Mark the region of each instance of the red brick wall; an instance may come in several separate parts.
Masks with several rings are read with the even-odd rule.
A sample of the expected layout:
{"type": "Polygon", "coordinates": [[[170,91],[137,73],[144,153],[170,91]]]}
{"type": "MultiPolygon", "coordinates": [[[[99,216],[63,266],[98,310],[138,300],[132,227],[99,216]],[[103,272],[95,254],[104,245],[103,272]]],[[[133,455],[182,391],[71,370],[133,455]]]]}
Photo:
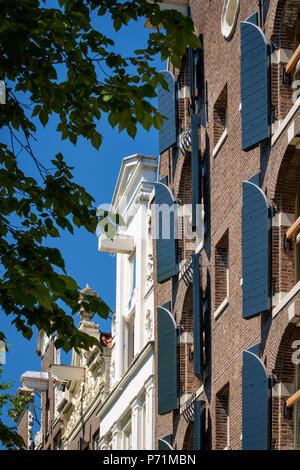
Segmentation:
{"type": "Polygon", "coordinates": [[[27,449],[28,445],[28,409],[26,409],[21,418],[21,419],[18,424],[18,434],[22,437],[25,444],[25,448],[27,449]]]}
{"type": "MultiPolygon", "coordinates": [[[[262,345],[262,356],[267,365],[268,374],[272,375],[280,343],[288,324],[286,309],[272,321],[270,311],[249,320],[242,319],[242,182],[261,171],[261,184],[271,206],[278,207],[280,201],[284,212],[294,211],[295,188],[298,183],[298,170],[291,161],[291,150],[287,146],[287,136],[285,131],[268,152],[268,144],[263,148],[258,145],[246,153],[241,150],[241,115],[239,110],[241,99],[240,55],[240,32],[239,23],[258,10],[257,1],[240,2],[240,11],[236,30],[231,40],[227,41],[223,38],[220,26],[223,2],[219,0],[191,0],[191,9],[196,33],[204,36],[205,79],[207,83],[208,120],[205,124],[201,118],[199,145],[204,156],[206,167],[204,200],[206,213],[207,233],[200,264],[208,270],[208,284],[207,295],[211,296],[207,316],[206,328],[207,360],[207,376],[203,392],[199,398],[206,401],[206,420],[207,446],[214,449],[222,447],[218,440],[218,414],[220,410],[220,398],[216,395],[228,384],[230,391],[230,449],[242,449],[242,351],[258,343],[262,345]],[[219,303],[217,274],[220,264],[218,244],[228,229],[229,236],[229,306],[216,320],[213,314],[219,303]],[[223,89],[227,89],[227,100],[228,116],[227,120],[228,138],[214,157],[213,148],[220,133],[214,132],[218,127],[215,110],[223,89]]],[[[285,18],[281,20],[283,1],[271,0],[264,28],[267,39],[290,49],[299,1],[286,0],[285,18]]],[[[294,284],[293,252],[283,251],[282,242],[282,229],[274,228],[272,235],[273,258],[272,279],[278,291],[288,291],[294,284]]],[[[180,154],[174,159],[175,149],[163,153],[160,157],[159,177],[169,174],[169,186],[177,199],[188,200],[190,196],[186,172],[188,165],[180,154]]],[[[185,301],[188,297],[188,287],[176,277],[160,285],[155,284],[155,307],[172,299],[172,312],[177,322],[182,321],[189,308],[184,310],[185,301]]],[[[174,448],[183,448],[189,440],[188,424],[181,413],[177,410],[164,416],[156,416],[155,434],[157,439],[173,432],[174,448]]],[[[276,117],[282,119],[291,107],[291,89],[281,84],[280,64],[273,67],[272,84],[272,106],[276,117]]],[[[191,375],[186,373],[189,363],[187,359],[188,345],[180,345],[178,360],[180,364],[181,389],[193,394],[201,384],[191,379],[191,375]]],[[[287,445],[282,438],[277,448],[286,448],[291,442],[290,432],[285,430],[284,420],[275,419],[277,405],[274,399],[274,437],[278,426],[277,434],[286,434],[287,445]]],[[[179,106],[179,122],[183,128],[190,120],[189,106],[182,102],[179,106]]],[[[181,72],[175,71],[175,76],[180,77],[181,85],[188,85],[188,68],[185,59],[181,72]]],[[[187,257],[190,253],[180,244],[182,256],[187,257]]],[[[288,364],[284,363],[284,368],[289,369],[288,364]]],[[[156,268],[154,261],[154,276],[156,268]]]]}

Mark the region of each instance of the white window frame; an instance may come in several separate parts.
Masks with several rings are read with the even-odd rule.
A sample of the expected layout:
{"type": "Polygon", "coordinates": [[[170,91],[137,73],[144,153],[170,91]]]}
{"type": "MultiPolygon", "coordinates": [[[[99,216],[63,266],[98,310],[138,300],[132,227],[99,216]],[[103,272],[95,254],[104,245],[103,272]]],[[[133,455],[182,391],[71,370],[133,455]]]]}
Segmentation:
{"type": "Polygon", "coordinates": [[[233,35],[235,31],[240,8],[240,0],[224,0],[224,4],[222,13],[221,22],[221,30],[224,38],[229,40],[233,35]]]}
{"type": "Polygon", "coordinates": [[[132,432],[131,415],[130,417],[126,423],[123,427],[122,432],[122,446],[123,450],[131,450],[132,448],[132,432]]]}
{"type": "Polygon", "coordinates": [[[125,353],[126,361],[126,369],[128,369],[133,361],[135,354],[134,342],[135,330],[135,310],[134,308],[129,318],[126,318],[125,327],[125,341],[126,355],[125,353]]]}

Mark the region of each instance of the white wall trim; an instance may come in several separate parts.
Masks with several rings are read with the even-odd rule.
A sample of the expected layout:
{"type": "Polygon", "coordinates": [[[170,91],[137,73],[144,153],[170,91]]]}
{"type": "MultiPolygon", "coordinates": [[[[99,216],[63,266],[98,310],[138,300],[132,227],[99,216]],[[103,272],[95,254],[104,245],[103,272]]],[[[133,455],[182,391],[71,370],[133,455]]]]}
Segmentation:
{"type": "Polygon", "coordinates": [[[274,145],[287,126],[290,122],[294,116],[298,109],[300,105],[300,97],[299,97],[285,118],[280,125],[280,126],[272,138],[271,143],[272,147],[274,145]]]}
{"type": "Polygon", "coordinates": [[[194,343],[193,342],[193,333],[185,331],[185,332],[182,333],[180,337],[180,344],[194,343]]]}
{"type": "Polygon", "coordinates": [[[229,304],[229,299],[230,298],[226,297],[218,308],[214,313],[214,318],[215,320],[219,318],[219,317],[223,312],[229,304]]]}
{"type": "Polygon", "coordinates": [[[274,387],[272,389],[272,396],[275,397],[289,397],[292,395],[293,395],[295,387],[293,383],[289,383],[279,382],[280,383],[276,383],[274,387]]]}
{"type": "MultiPolygon", "coordinates": [[[[180,414],[182,414],[185,410],[184,408],[186,403],[188,400],[192,395],[193,394],[186,394],[181,397],[182,403],[180,407],[180,414]]],[[[195,401],[204,391],[204,385],[200,385],[202,386],[195,392],[195,401]]]]}
{"type": "Polygon", "coordinates": [[[275,214],[275,215],[272,219],[272,227],[278,227],[285,226],[289,227],[290,226],[294,223],[295,219],[295,215],[296,214],[292,213],[279,212],[275,214]]]}
{"type": "Polygon", "coordinates": [[[276,50],[274,50],[272,54],[271,59],[272,64],[281,64],[279,63],[287,64],[292,56],[294,51],[290,49],[285,49],[281,48],[276,50]]]}
{"type": "Polygon", "coordinates": [[[300,290],[300,282],[299,280],[291,290],[290,290],[273,310],[272,313],[272,317],[274,318],[287,304],[300,290]]]}
{"type": "Polygon", "coordinates": [[[226,128],[220,138],[218,142],[214,148],[213,151],[213,157],[216,157],[217,154],[226,140],[228,135],[228,129],[226,128]]]}

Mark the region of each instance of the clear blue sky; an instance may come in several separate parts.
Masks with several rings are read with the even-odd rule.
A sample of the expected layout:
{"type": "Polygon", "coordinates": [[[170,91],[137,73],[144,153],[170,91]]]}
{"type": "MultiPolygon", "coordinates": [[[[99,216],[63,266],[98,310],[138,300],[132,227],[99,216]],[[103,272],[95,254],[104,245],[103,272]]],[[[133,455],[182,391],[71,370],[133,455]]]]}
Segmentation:
{"type": "MultiPolygon", "coordinates": [[[[147,133],[140,127],[134,141],[123,131],[120,135],[117,129],[113,130],[103,116],[99,125],[99,130],[103,136],[103,143],[98,152],[91,145],[82,139],[78,140],[76,147],[72,144],[60,140],[60,135],[55,132],[56,124],[51,120],[45,128],[38,126],[38,140],[34,148],[41,161],[48,162],[56,153],[61,152],[69,163],[74,167],[73,173],[77,183],[85,187],[88,192],[93,196],[97,204],[110,203],[122,159],[126,156],[138,153],[149,155],[158,155],[158,133],[154,129],[147,133]]],[[[113,310],[115,306],[115,258],[105,253],[97,252],[97,237],[83,230],[76,230],[73,236],[63,231],[60,239],[52,239],[51,245],[56,246],[60,249],[65,260],[68,273],[77,280],[78,285],[83,288],[88,283],[92,289],[97,290],[99,294],[109,305],[113,310]]],[[[6,363],[3,367],[3,379],[8,382],[14,381],[13,394],[21,384],[19,380],[22,373],[28,370],[40,370],[40,359],[35,353],[37,342],[37,330],[30,341],[26,340],[11,324],[13,317],[7,317],[0,311],[0,328],[5,334],[11,346],[6,356],[6,363]]],[[[126,55],[135,49],[144,46],[149,30],[144,29],[142,20],[137,23],[131,22],[129,26],[116,34],[112,29],[109,18],[102,17],[97,20],[97,27],[115,40],[117,50],[126,55]]],[[[110,331],[110,322],[106,322],[95,316],[94,321],[99,320],[101,331],[110,331]]],[[[29,158],[24,153],[22,164],[23,168],[31,169],[29,158]]],[[[154,64],[158,70],[165,69],[166,65],[161,63],[158,58],[154,64]]],[[[47,1],[47,6],[55,6],[56,1],[47,1]]],[[[8,425],[13,423],[9,420],[4,420],[8,425]]],[[[63,356],[63,361],[67,362],[68,358],[63,356]]]]}

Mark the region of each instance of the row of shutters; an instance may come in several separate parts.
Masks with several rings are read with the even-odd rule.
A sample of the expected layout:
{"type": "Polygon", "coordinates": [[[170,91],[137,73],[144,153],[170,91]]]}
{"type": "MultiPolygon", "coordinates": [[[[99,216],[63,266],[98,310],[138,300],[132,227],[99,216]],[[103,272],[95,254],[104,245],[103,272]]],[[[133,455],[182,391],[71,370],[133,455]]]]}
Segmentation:
{"type": "MultiPolygon", "coordinates": [[[[270,136],[270,47],[263,32],[258,26],[258,16],[256,12],[240,24],[241,32],[241,93],[242,135],[242,149],[246,150],[261,142],[270,136]]],[[[159,133],[159,154],[177,143],[177,127],[176,108],[177,104],[175,80],[174,76],[171,72],[163,71],[162,73],[168,85],[168,91],[159,84],[158,89],[158,111],[166,117],[159,133]]],[[[190,48],[189,52],[191,61],[196,63],[197,70],[200,69],[196,77],[197,84],[194,83],[194,74],[191,72],[190,83],[192,91],[196,86],[200,101],[204,90],[203,66],[204,61],[202,48],[194,53],[190,48]]]]}
{"type": "MultiPolygon", "coordinates": [[[[178,397],[179,393],[178,386],[177,348],[179,331],[171,311],[171,306],[169,301],[167,303],[157,308],[157,325],[158,337],[157,341],[158,347],[158,413],[163,414],[172,411],[178,407],[178,397]]],[[[203,320],[203,313],[202,294],[200,284],[199,254],[192,254],[193,272],[193,320],[194,356],[194,373],[202,380],[204,376],[203,343],[203,333],[204,329],[203,320]]]]}
{"type": "MultiPolygon", "coordinates": [[[[243,183],[242,237],[243,241],[243,318],[249,318],[269,309],[269,209],[266,197],[259,186],[259,174],[243,183]]],[[[242,148],[245,150],[269,137],[270,130],[269,111],[269,58],[270,50],[265,37],[259,27],[256,13],[241,23],[241,79],[242,101],[242,148]]],[[[242,392],[243,414],[243,450],[268,449],[268,411],[269,389],[267,371],[258,356],[258,350],[243,351],[243,381],[242,392]]],[[[178,331],[168,303],[157,308],[158,322],[158,413],[164,414],[177,408],[179,400],[177,358],[178,331]]],[[[156,218],[157,224],[156,230],[157,282],[163,282],[177,274],[177,249],[175,233],[175,210],[169,211],[168,218],[169,237],[163,233],[163,217],[159,209],[161,205],[174,209],[174,199],[168,187],[160,182],[155,185],[156,218]]],[[[159,136],[159,153],[176,143],[177,136],[175,84],[173,75],[168,72],[163,72],[169,87],[167,91],[160,87],[158,92],[159,100],[159,112],[167,117],[159,136]]],[[[193,254],[193,314],[194,336],[194,373],[203,378],[203,330],[199,262],[199,255],[193,254]]],[[[198,115],[194,114],[191,119],[192,135],[192,198],[193,204],[192,223],[194,230],[196,225],[196,206],[200,201],[200,162],[198,150],[198,115]]],[[[201,409],[203,402],[195,401],[194,416],[194,446],[196,450],[202,449],[201,438],[202,434],[201,409]]],[[[172,450],[172,436],[167,436],[159,440],[159,450],[172,450]]]]}
{"type": "MultiPolygon", "coordinates": [[[[196,400],[193,402],[194,426],[194,450],[204,450],[204,439],[205,417],[204,411],[205,407],[205,401],[196,400]]],[[[173,450],[172,443],[172,435],[168,435],[164,437],[159,439],[158,440],[158,450],[162,450],[169,451],[173,450]]]]}
{"type": "MultiPolygon", "coordinates": [[[[265,366],[258,356],[259,344],[253,348],[243,351],[242,394],[242,450],[268,450],[270,438],[269,431],[269,413],[270,385],[269,380],[265,366]]],[[[194,450],[203,450],[205,443],[205,413],[202,412],[205,406],[205,401],[195,400],[193,404],[194,408],[194,450]]],[[[172,434],[158,440],[158,450],[173,450],[172,443],[172,434]]]]}
{"type": "MultiPolygon", "coordinates": [[[[243,281],[243,317],[248,318],[269,309],[269,243],[270,211],[266,197],[258,184],[257,175],[248,181],[243,182],[242,234],[243,281]]],[[[163,282],[177,274],[178,269],[177,250],[177,243],[175,231],[176,205],[171,192],[167,186],[162,183],[155,183],[156,218],[156,252],[157,282],[163,282]]]]}
{"type": "MultiPolygon", "coordinates": [[[[176,230],[177,220],[176,214],[177,210],[177,205],[170,190],[167,185],[161,182],[155,183],[155,205],[156,235],[156,248],[157,282],[162,283],[178,273],[177,236],[176,230]]],[[[196,231],[199,220],[198,208],[201,201],[201,162],[199,157],[198,142],[198,114],[192,115],[192,230],[196,231]]]]}

